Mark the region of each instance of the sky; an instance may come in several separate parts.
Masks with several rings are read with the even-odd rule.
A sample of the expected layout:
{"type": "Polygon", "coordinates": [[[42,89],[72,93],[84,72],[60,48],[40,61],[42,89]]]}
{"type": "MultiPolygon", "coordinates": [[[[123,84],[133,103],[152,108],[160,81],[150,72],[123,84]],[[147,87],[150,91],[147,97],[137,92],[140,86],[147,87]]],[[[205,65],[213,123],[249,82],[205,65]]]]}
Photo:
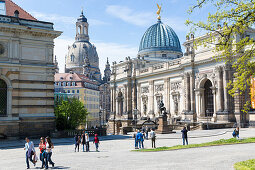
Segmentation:
{"type": "Polygon", "coordinates": [[[208,12],[206,9],[200,10],[191,16],[187,12],[190,6],[194,4],[197,0],[42,0],[12,0],[40,21],[54,22],[54,29],[63,32],[61,36],[55,39],[55,45],[54,52],[59,62],[60,72],[64,72],[64,64],[65,56],[68,51],[68,45],[72,45],[75,39],[76,30],[75,25],[77,18],[80,16],[82,7],[85,16],[88,20],[89,26],[89,30],[90,42],[96,46],[99,58],[101,73],[103,72],[107,58],[109,58],[110,64],[114,61],[118,62],[124,60],[128,55],[132,58],[136,57],[142,36],[149,27],[157,22],[157,17],[156,13],[157,9],[157,3],[162,5],[161,19],[163,23],[168,25],[174,29],[180,40],[181,44],[183,44],[190,29],[185,25],[185,21],[189,18],[196,20],[200,20],[204,18],[208,12]]]}

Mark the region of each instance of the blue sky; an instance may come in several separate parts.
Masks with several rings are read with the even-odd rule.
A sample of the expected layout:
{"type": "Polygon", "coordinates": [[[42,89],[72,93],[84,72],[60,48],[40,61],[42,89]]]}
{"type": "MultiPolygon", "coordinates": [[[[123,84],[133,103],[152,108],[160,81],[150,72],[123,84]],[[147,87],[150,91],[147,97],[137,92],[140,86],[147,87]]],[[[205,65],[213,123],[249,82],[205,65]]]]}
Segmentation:
{"type": "MultiPolygon", "coordinates": [[[[55,54],[56,54],[60,64],[60,69],[63,73],[64,65],[64,59],[67,52],[67,46],[72,44],[74,42],[75,32],[75,23],[81,12],[81,8],[83,7],[85,16],[87,17],[89,24],[89,30],[90,40],[97,48],[100,60],[99,59],[101,72],[104,67],[107,57],[109,57],[110,62],[124,60],[126,56],[136,57],[140,41],[146,29],[157,21],[156,16],[157,7],[156,3],[162,4],[162,22],[173,28],[179,37],[181,44],[184,42],[188,29],[184,24],[186,19],[190,17],[187,13],[188,8],[197,1],[195,0],[42,0],[12,0],[39,20],[53,22],[56,30],[63,31],[63,34],[55,40],[55,54]]],[[[192,15],[192,19],[199,20],[203,19],[206,15],[208,10],[204,9],[192,15]]]]}

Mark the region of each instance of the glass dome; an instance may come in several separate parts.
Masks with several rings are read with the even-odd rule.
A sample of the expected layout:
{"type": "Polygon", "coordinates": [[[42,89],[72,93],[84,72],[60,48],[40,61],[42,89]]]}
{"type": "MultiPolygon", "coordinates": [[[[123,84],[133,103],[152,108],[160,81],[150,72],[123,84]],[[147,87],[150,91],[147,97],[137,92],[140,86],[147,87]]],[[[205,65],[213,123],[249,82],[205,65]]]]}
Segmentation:
{"type": "Polygon", "coordinates": [[[158,20],[158,22],[147,29],[141,40],[139,49],[139,53],[145,52],[156,51],[161,51],[161,50],[177,52],[182,52],[181,47],[178,36],[176,34],[172,28],[162,23],[161,20],[158,20]]]}

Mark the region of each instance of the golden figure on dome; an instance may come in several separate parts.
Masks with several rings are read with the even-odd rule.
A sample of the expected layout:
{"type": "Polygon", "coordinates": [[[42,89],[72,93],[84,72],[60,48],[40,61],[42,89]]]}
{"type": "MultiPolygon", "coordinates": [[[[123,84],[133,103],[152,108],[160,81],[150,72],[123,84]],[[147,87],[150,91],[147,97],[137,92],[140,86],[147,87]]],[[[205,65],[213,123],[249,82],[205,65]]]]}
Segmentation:
{"type": "Polygon", "coordinates": [[[162,5],[160,6],[157,4],[158,9],[157,14],[158,15],[157,19],[160,20],[161,18],[160,14],[161,12],[162,5]]]}

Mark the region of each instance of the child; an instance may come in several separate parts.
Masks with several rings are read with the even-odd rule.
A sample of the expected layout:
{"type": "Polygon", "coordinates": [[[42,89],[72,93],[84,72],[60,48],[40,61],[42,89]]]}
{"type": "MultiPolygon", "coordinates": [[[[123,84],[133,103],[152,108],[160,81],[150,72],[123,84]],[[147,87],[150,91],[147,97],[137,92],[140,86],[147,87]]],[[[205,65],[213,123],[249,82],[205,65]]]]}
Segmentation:
{"type": "Polygon", "coordinates": [[[99,143],[99,139],[97,134],[96,133],[94,139],[93,143],[95,144],[96,150],[98,153],[99,151],[98,152],[99,143]]]}
{"type": "Polygon", "coordinates": [[[77,134],[79,133],[77,133],[74,138],[75,140],[75,153],[77,148],[78,150],[79,153],[79,146],[81,141],[80,140],[80,136],[77,134]]]}
{"type": "Polygon", "coordinates": [[[238,137],[239,139],[239,127],[238,127],[233,131],[232,135],[234,138],[238,137]]]}

